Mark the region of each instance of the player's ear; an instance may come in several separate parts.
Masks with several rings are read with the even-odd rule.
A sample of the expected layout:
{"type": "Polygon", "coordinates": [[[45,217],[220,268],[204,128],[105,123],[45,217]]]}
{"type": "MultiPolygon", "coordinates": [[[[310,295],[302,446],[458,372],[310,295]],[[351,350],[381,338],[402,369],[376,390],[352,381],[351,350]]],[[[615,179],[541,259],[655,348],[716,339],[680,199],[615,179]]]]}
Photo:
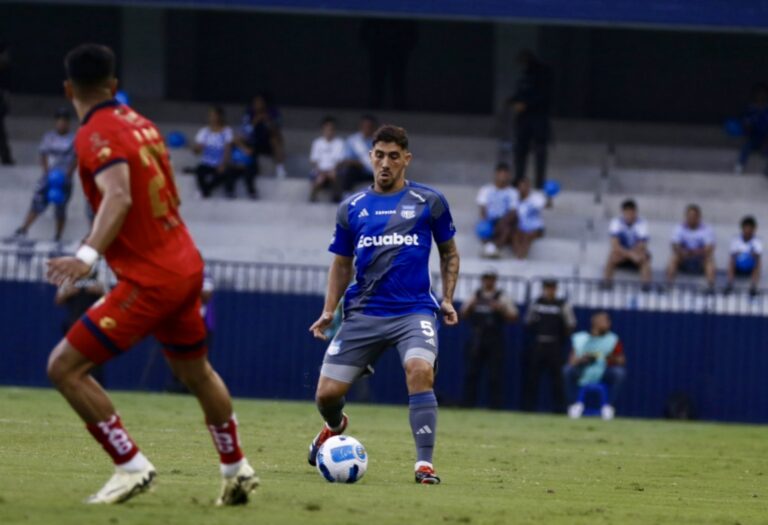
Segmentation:
{"type": "Polygon", "coordinates": [[[412,154],[410,151],[406,150],[405,149],[403,156],[404,161],[404,165],[407,166],[409,165],[411,160],[412,160],[412,154]]]}
{"type": "Polygon", "coordinates": [[[72,85],[70,80],[65,80],[63,83],[64,93],[66,98],[71,101],[73,100],[74,96],[72,85]]]}

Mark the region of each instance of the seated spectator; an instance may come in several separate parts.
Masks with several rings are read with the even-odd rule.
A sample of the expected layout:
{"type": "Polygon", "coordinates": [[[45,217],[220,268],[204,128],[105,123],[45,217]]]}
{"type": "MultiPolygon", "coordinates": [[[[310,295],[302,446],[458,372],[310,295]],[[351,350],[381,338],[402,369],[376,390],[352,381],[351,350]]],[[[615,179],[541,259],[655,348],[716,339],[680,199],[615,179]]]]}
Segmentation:
{"type": "Polygon", "coordinates": [[[517,228],[513,236],[512,246],[514,255],[520,259],[526,259],[533,241],[544,235],[545,228],[542,216],[542,211],[548,201],[542,192],[532,190],[530,179],[525,177],[516,182],[520,200],[517,210],[517,228]]]}
{"type": "Polygon", "coordinates": [[[519,201],[518,191],[511,184],[511,172],[509,166],[505,163],[499,163],[496,167],[494,181],[481,187],[477,196],[477,203],[479,207],[480,221],[477,228],[477,234],[484,243],[483,256],[494,258],[499,256],[500,249],[505,246],[512,247],[513,237],[517,223],[517,208],[519,201]]]}
{"type": "Polygon", "coordinates": [[[226,184],[226,189],[229,194],[235,194],[236,181],[243,178],[249,197],[254,200],[258,198],[258,190],[256,184],[256,179],[258,172],[257,167],[252,156],[247,149],[243,147],[236,136],[231,149],[230,162],[228,168],[226,184]]]}
{"type": "Polygon", "coordinates": [[[716,271],[714,257],[715,239],[713,230],[707,225],[702,222],[702,214],[699,206],[695,204],[687,205],[685,216],[685,221],[675,228],[672,239],[672,251],[667,270],[667,278],[669,285],[673,282],[678,271],[689,274],[698,275],[704,274],[708,285],[707,292],[711,294],[714,290],[715,276],[716,271]]]}
{"type": "Polygon", "coordinates": [[[578,332],[572,335],[572,350],[568,363],[564,368],[563,373],[569,397],[568,415],[572,418],[581,418],[585,408],[582,402],[577,401],[579,387],[601,383],[605,384],[609,389],[609,401],[601,410],[601,417],[606,420],[614,419],[615,407],[625,375],[625,366],[626,362],[622,344],[618,336],[611,331],[611,321],[607,312],[598,312],[591,317],[591,330],[578,332]]]}
{"type": "Polygon", "coordinates": [[[66,223],[66,213],[71,194],[73,173],[76,167],[76,158],[74,148],[75,133],[70,130],[71,115],[69,109],[61,108],[54,113],[54,129],[45,133],[38,148],[42,174],[36,185],[29,211],[22,225],[16,229],[14,235],[5,239],[5,243],[20,242],[26,238],[29,229],[39,216],[45,211],[49,204],[53,204],[55,208],[56,228],[54,236],[54,240],[57,244],[61,242],[62,236],[66,223]]]}
{"type": "Polygon", "coordinates": [[[324,118],[321,124],[321,136],[314,140],[311,147],[310,158],[312,169],[310,176],[312,181],[310,197],[310,202],[315,202],[320,191],[325,188],[331,189],[334,202],[341,202],[341,192],[338,184],[337,173],[337,166],[343,161],[345,148],[343,139],[336,136],[336,119],[330,116],[324,118]]]}
{"type": "Polygon", "coordinates": [[[750,294],[754,296],[758,293],[761,274],[761,258],[763,247],[761,240],[755,236],[757,225],[756,220],[750,216],[742,218],[741,225],[741,234],[732,240],[730,248],[730,256],[728,270],[728,282],[724,293],[730,293],[733,289],[735,276],[750,277],[750,294]]]}
{"type": "Polygon", "coordinates": [[[625,200],[621,206],[621,216],[613,218],[608,229],[612,240],[604,274],[605,284],[609,289],[612,284],[614,272],[618,268],[639,270],[643,284],[643,290],[649,289],[651,278],[651,256],[647,246],[649,235],[647,222],[638,216],[637,206],[634,200],[625,200]]]}
{"type": "Polygon", "coordinates": [[[345,142],[345,158],[338,168],[341,188],[343,192],[351,192],[357,184],[364,183],[371,184],[373,180],[373,169],[370,157],[374,133],[378,125],[375,117],[371,115],[363,115],[360,120],[358,132],[349,136],[345,142]]]}
{"type": "Polygon", "coordinates": [[[243,147],[253,157],[254,169],[259,173],[259,156],[264,155],[272,158],[275,164],[276,177],[281,179],[287,176],[285,165],[285,150],[282,129],[282,117],[279,110],[269,99],[265,94],[258,94],[253,97],[251,106],[245,110],[242,120],[241,131],[243,139],[238,145],[243,147]]]}
{"type": "Polygon", "coordinates": [[[208,117],[209,125],[199,130],[192,145],[192,150],[201,157],[195,171],[197,179],[198,190],[203,198],[208,198],[217,186],[223,184],[227,186],[227,193],[230,198],[235,197],[228,176],[227,169],[232,150],[233,136],[233,130],[225,124],[225,118],[224,109],[218,105],[210,108],[208,117]]]}
{"type": "MultiPolygon", "coordinates": [[[[740,152],[738,160],[735,166],[735,173],[743,173],[746,166],[750,155],[754,152],[759,152],[764,156],[768,156],[768,85],[760,83],[753,88],[751,103],[742,118],[742,124],[744,131],[745,141],[740,152]]],[[[765,174],[768,175],[768,163],[765,168],[765,174]]]]}

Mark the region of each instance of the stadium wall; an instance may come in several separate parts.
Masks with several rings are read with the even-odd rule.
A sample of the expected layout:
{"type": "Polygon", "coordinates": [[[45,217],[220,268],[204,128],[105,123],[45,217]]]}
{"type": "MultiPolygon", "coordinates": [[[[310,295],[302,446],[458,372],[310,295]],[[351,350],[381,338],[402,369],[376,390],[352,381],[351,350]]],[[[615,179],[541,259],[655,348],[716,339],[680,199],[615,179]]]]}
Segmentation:
{"type": "MultiPolygon", "coordinates": [[[[768,423],[768,383],[763,379],[768,368],[768,324],[762,316],[724,315],[704,312],[690,313],[613,309],[614,328],[624,341],[628,360],[628,379],[617,411],[622,415],[653,418],[663,417],[666,400],[675,393],[684,393],[693,400],[699,419],[768,423]]],[[[323,344],[310,338],[307,328],[323,305],[321,296],[312,295],[222,290],[214,294],[216,321],[210,358],[236,396],[311,400],[324,348],[323,344]]],[[[0,384],[46,387],[45,366],[48,352],[60,337],[63,313],[53,305],[54,287],[38,282],[0,281],[0,355],[0,384]]],[[[104,367],[105,384],[108,388],[162,390],[172,383],[156,343],[149,339],[134,350],[104,367]]],[[[443,405],[456,404],[462,399],[464,348],[469,335],[467,326],[440,329],[441,351],[436,389],[443,405]]],[[[377,374],[369,381],[372,402],[403,403],[408,400],[395,351],[386,353],[377,366],[377,374]]],[[[506,372],[506,407],[519,408],[525,337],[519,324],[509,327],[506,372]]],[[[586,326],[592,309],[576,308],[580,326],[586,326]]],[[[542,408],[548,407],[547,384],[542,385],[542,408]]]]}

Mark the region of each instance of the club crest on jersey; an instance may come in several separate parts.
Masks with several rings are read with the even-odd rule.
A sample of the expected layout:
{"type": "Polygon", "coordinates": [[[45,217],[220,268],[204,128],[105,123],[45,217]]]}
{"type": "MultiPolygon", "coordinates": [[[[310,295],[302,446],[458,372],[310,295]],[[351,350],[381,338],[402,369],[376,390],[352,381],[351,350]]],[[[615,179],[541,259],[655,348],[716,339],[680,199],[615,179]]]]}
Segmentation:
{"type": "Polygon", "coordinates": [[[413,205],[403,205],[400,214],[402,218],[407,220],[415,218],[416,214],[415,207],[417,206],[413,205]]]}
{"type": "Polygon", "coordinates": [[[106,317],[102,317],[99,321],[99,327],[105,330],[109,330],[114,329],[117,325],[117,323],[113,318],[104,316],[106,317]]]}

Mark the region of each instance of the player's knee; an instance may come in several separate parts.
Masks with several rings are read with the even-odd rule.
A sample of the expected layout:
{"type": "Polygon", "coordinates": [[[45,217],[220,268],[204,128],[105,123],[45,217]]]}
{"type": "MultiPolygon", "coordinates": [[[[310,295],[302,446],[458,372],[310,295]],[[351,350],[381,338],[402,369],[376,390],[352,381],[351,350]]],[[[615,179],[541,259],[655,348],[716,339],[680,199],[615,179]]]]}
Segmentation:
{"type": "Polygon", "coordinates": [[[406,381],[410,390],[416,390],[431,389],[434,381],[434,370],[432,365],[423,359],[414,358],[406,361],[406,381]]]}
{"type": "Polygon", "coordinates": [[[58,386],[64,383],[72,375],[73,371],[70,367],[67,366],[66,361],[63,357],[63,350],[61,343],[54,348],[48,359],[46,372],[48,377],[52,384],[58,386]]]}
{"type": "Polygon", "coordinates": [[[329,406],[337,403],[345,394],[344,388],[337,382],[322,381],[322,378],[317,387],[315,397],[316,404],[319,406],[329,406]]]}

